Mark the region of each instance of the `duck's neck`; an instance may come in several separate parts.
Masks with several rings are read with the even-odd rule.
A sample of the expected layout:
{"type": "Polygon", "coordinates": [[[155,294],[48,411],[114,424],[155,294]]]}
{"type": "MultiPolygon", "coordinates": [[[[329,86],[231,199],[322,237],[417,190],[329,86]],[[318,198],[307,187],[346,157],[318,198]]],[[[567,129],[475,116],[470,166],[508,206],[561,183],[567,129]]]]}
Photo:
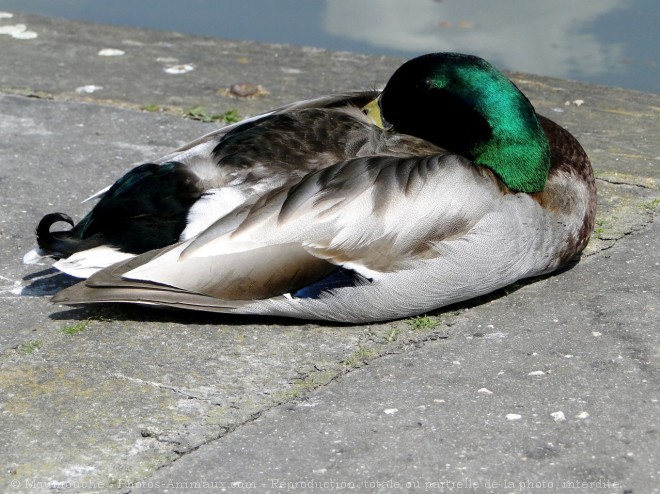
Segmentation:
{"type": "MultiPolygon", "coordinates": [[[[530,102],[515,86],[512,82],[500,74],[481,71],[474,71],[463,76],[473,85],[482,88],[478,97],[474,102],[476,110],[486,121],[491,132],[490,136],[483,141],[475,143],[471,151],[473,162],[491,168],[511,190],[531,193],[543,190],[550,165],[550,146],[538,118],[530,102]]],[[[466,88],[462,87],[458,94],[464,98],[471,98],[470,94],[460,94],[466,92],[466,88]]]]}

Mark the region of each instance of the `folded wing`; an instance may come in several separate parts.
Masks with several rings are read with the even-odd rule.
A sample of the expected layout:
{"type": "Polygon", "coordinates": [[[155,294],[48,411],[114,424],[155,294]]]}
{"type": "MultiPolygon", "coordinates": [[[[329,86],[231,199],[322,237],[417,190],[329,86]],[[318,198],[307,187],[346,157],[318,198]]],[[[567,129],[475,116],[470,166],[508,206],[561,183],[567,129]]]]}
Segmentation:
{"type": "MultiPolygon", "coordinates": [[[[376,156],[352,159],[307,175],[295,185],[271,191],[254,203],[235,209],[194,238],[162,250],[149,252],[101,271],[87,280],[56,295],[55,302],[80,303],[110,301],[146,303],[224,312],[241,312],[241,307],[260,301],[284,300],[295,305],[297,297],[305,297],[306,287],[346,283],[337,279],[352,279],[356,285],[377,284],[390,274],[418,268],[419,264],[441,255],[440,244],[450,239],[461,239],[485,215],[498,207],[503,194],[491,173],[456,155],[438,154],[430,156],[405,158],[376,156]]],[[[264,303],[262,313],[268,313],[269,303],[264,303]]]]}

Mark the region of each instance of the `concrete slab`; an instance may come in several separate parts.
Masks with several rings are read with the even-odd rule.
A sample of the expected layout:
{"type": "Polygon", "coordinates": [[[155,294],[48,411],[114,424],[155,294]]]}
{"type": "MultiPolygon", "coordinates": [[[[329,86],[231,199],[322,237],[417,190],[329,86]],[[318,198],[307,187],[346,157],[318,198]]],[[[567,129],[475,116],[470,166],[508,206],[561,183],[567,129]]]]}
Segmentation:
{"type": "MultiPolygon", "coordinates": [[[[65,211],[79,218],[87,208],[77,203],[119,176],[135,162],[152,158],[219,125],[181,118],[191,107],[204,106],[208,117],[234,109],[244,117],[293,100],[333,91],[376,86],[384,82],[399,60],[309,49],[210,39],[16,15],[10,23],[24,23],[39,36],[27,41],[0,36],[5,71],[0,71],[0,195],[4,214],[0,226],[0,358],[0,435],[5,441],[0,457],[0,491],[25,492],[135,490],[136,481],[164,478],[153,474],[181,458],[193,458],[191,452],[222,437],[223,445],[255,418],[279,424],[292,408],[292,426],[314,427],[298,415],[313,396],[323,397],[327,422],[336,424],[339,441],[370,426],[387,431],[394,444],[406,449],[415,439],[436,434],[416,425],[418,409],[391,404],[385,397],[406,397],[414,404],[411,382],[430,395],[451,384],[448,413],[429,407],[438,419],[463,428],[453,431],[473,438],[471,447],[448,442],[441,448],[429,438],[427,456],[469,458],[445,462],[470,469],[486,468],[482,481],[500,464],[516,478],[541,478],[530,465],[541,466],[548,475],[563,474],[572,454],[604,448],[616,457],[605,462],[607,477],[649,492],[655,471],[639,457],[657,458],[657,443],[641,441],[627,470],[618,460],[617,437],[631,444],[646,435],[650,407],[634,402],[651,382],[652,364],[633,364],[633,348],[644,362],[656,344],[648,328],[657,313],[641,290],[657,290],[657,264],[647,262],[654,244],[638,255],[644,235],[650,235],[660,206],[658,187],[659,96],[522,75],[513,77],[540,110],[568,127],[584,143],[599,176],[599,225],[584,260],[575,270],[537,283],[526,284],[435,314],[435,322],[403,321],[367,326],[327,326],[279,320],[230,318],[116,307],[73,309],[49,305],[48,296],[72,281],[47,267],[23,267],[19,258],[33,246],[33,227],[44,212],[65,211]],[[599,421],[588,431],[565,396],[611,396],[611,409],[598,399],[588,412],[599,421]],[[270,93],[256,99],[234,98],[217,90],[245,81],[262,86],[270,93]],[[556,440],[570,435],[546,415],[560,409],[585,445],[559,446],[556,440]],[[356,413],[331,416],[332,386],[344,386],[353,401],[363,392],[364,410],[348,399],[335,402],[356,413]],[[473,408],[487,395],[472,393],[480,380],[495,394],[481,416],[473,408]],[[544,446],[549,464],[522,461],[524,455],[544,446]],[[535,346],[538,331],[549,345],[528,360],[520,353],[535,346]],[[582,356],[573,365],[548,349],[559,339],[562,352],[582,356]],[[176,75],[163,72],[167,65],[194,63],[193,71],[176,75]],[[121,48],[126,54],[115,58],[97,55],[102,48],[121,48]],[[488,418],[497,450],[490,449],[482,419],[488,418]],[[503,412],[524,416],[515,423],[499,422],[503,412]],[[497,333],[506,320],[506,339],[473,335],[497,333]],[[545,368],[555,372],[532,379],[524,373],[545,368]],[[584,298],[587,309],[567,303],[566,290],[575,301],[584,298]],[[104,86],[94,93],[75,92],[84,85],[104,86]],[[556,313],[563,326],[536,316],[556,313]],[[385,421],[393,418],[410,420],[409,428],[385,421]],[[506,374],[494,376],[494,360],[501,363],[506,374]],[[639,421],[624,421],[625,413],[640,413],[639,421]],[[616,271],[624,260],[632,260],[625,273],[616,271]],[[603,357],[594,368],[596,342],[603,357]],[[382,389],[359,388],[379,380],[382,389]],[[494,451],[505,455],[504,463],[493,460],[494,451]],[[625,426],[620,436],[606,427],[625,426]],[[624,334],[626,322],[641,321],[624,334]],[[521,430],[537,436],[521,440],[521,430]],[[550,469],[556,455],[559,467],[550,469]],[[401,410],[387,415],[385,408],[401,410]]],[[[325,441],[307,448],[309,458],[287,466],[291,473],[326,468],[325,479],[332,471],[325,441]]],[[[416,464],[430,469],[430,458],[387,456],[391,478],[400,478],[416,464]]],[[[236,437],[235,447],[257,447],[247,435],[236,437]]],[[[377,480],[381,471],[372,466],[361,478],[377,480]]],[[[366,447],[355,458],[365,458],[381,450],[366,447]]],[[[232,462],[209,449],[209,460],[232,462]]],[[[179,471],[171,470],[172,479],[185,474],[185,462],[179,471]]],[[[270,472],[268,462],[259,471],[270,472]]]]}
{"type": "Polygon", "coordinates": [[[202,485],[250,488],[267,493],[341,490],[367,492],[656,492],[660,483],[660,454],[657,437],[659,371],[657,363],[660,255],[654,247],[660,239],[659,222],[609,249],[607,263],[595,255],[570,270],[468,311],[451,328],[449,338],[402,348],[398,353],[382,357],[292,404],[274,408],[225,437],[204,446],[132,487],[138,492],[194,492],[202,485]]]}

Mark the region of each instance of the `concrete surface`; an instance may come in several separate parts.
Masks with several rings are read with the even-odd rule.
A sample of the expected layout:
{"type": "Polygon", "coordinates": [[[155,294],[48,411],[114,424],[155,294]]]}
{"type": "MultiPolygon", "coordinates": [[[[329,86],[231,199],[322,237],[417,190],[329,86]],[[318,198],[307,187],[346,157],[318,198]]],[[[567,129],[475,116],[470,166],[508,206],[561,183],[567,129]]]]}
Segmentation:
{"type": "Polygon", "coordinates": [[[461,481],[467,490],[481,492],[511,492],[547,490],[570,491],[574,483],[587,484],[586,492],[597,492],[596,485],[607,486],[602,492],[648,492],[657,482],[657,377],[653,352],[658,320],[659,256],[654,246],[660,239],[660,224],[654,223],[649,229],[615,245],[608,253],[608,263],[585,262],[560,276],[546,279],[469,311],[451,327],[450,338],[427,342],[421,347],[405,347],[335,381],[298,402],[271,409],[252,422],[164,468],[143,483],[154,491],[193,492],[197,482],[237,484],[268,492],[295,490],[296,485],[336,485],[376,492],[387,492],[408,487],[417,492],[458,492],[461,481]],[[599,289],[590,287],[598,279],[599,289]]]}
{"type": "Polygon", "coordinates": [[[120,307],[74,309],[50,305],[49,296],[73,280],[44,266],[26,267],[19,260],[34,245],[33,229],[43,213],[61,210],[79,218],[88,208],[78,202],[115,179],[134,163],[155,157],[219,125],[183,117],[192,107],[205,107],[205,117],[233,110],[244,117],[305,96],[381,85],[400,60],[310,49],[201,38],[18,15],[0,20],[0,27],[22,23],[39,36],[21,40],[0,34],[3,69],[0,73],[0,246],[0,341],[0,490],[8,492],[103,492],[252,490],[258,492],[353,490],[364,492],[462,492],[657,492],[660,458],[657,435],[659,255],[658,250],[660,96],[519,74],[512,77],[540,111],[570,129],[586,147],[598,176],[599,212],[597,231],[580,263],[568,271],[435,313],[431,319],[361,326],[304,324],[294,321],[223,317],[120,307]],[[240,81],[260,86],[269,93],[253,99],[231,97],[227,88],[240,81]],[[167,67],[189,64],[195,67],[182,75],[165,73],[167,67]],[[110,57],[97,55],[104,48],[122,49],[125,55],[110,57]],[[92,85],[103,88],[89,94],[75,89],[92,85]]]}

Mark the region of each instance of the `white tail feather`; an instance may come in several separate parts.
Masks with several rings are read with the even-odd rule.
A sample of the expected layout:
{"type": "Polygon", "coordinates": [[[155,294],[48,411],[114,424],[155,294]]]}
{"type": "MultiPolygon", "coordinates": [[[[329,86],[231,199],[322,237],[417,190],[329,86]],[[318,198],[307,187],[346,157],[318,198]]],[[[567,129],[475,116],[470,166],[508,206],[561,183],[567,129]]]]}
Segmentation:
{"type": "Polygon", "coordinates": [[[135,257],[135,255],[129,253],[121,252],[113,248],[105,246],[100,246],[91,249],[75,253],[66,259],[62,259],[54,264],[55,268],[65,273],[78,278],[87,278],[98,271],[120,261],[135,257]]]}

